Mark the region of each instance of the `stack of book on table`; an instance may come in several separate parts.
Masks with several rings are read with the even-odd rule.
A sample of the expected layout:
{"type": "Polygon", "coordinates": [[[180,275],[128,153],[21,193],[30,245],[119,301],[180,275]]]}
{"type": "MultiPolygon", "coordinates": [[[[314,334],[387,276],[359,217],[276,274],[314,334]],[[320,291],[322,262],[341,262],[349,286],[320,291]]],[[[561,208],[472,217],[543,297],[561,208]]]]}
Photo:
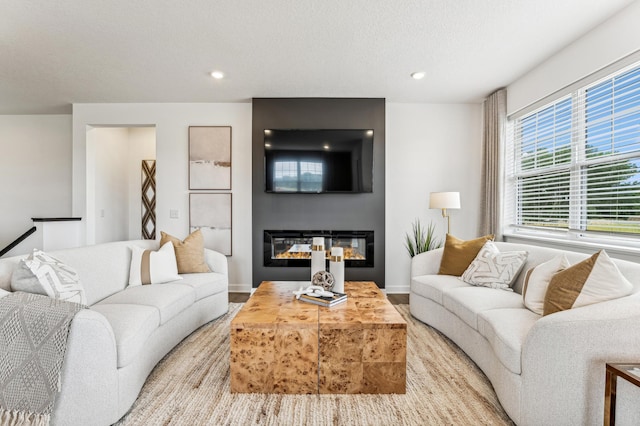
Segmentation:
{"type": "Polygon", "coordinates": [[[329,307],[345,302],[347,299],[347,294],[341,293],[333,292],[333,296],[328,297],[320,296],[313,296],[305,294],[301,295],[299,300],[315,304],[322,306],[329,307]]]}

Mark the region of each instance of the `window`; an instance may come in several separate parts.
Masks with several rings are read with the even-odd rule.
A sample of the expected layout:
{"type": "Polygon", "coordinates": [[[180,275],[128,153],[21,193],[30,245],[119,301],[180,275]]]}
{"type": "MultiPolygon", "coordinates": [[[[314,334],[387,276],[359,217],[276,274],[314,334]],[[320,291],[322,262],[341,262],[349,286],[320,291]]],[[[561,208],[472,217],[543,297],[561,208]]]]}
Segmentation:
{"type": "Polygon", "coordinates": [[[506,209],[505,213],[506,223],[521,230],[532,229],[571,232],[577,235],[586,235],[605,232],[611,235],[640,235],[640,65],[636,64],[604,79],[584,87],[533,112],[510,121],[506,168],[506,209]]]}
{"type": "Polygon", "coordinates": [[[318,161],[276,161],[274,165],[273,186],[277,191],[306,192],[319,192],[322,190],[323,174],[322,162],[318,161]]]}

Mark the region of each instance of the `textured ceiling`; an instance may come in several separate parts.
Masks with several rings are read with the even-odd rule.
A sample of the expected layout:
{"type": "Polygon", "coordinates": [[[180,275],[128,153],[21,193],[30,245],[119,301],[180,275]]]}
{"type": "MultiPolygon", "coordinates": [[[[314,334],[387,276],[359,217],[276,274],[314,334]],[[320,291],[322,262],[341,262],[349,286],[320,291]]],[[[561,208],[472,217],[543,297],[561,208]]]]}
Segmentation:
{"type": "Polygon", "coordinates": [[[506,85],[629,4],[631,0],[247,0],[63,0],[47,1],[25,0],[0,0],[0,114],[49,113],[69,113],[71,103],[150,102],[243,102],[255,97],[383,97],[391,101],[444,103],[479,102],[494,89],[506,85]],[[227,78],[215,81],[208,74],[216,68],[226,72],[227,78]],[[428,76],[418,82],[409,77],[410,72],[424,70],[428,76]]]}

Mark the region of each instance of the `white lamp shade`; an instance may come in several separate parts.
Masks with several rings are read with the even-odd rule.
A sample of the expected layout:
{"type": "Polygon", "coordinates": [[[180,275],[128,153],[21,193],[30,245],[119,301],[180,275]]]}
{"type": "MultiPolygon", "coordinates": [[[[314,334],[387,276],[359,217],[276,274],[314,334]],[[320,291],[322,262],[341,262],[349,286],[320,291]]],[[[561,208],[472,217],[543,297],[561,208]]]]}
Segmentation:
{"type": "Polygon", "coordinates": [[[460,192],[431,192],[429,199],[429,208],[434,209],[460,209],[460,192]]]}

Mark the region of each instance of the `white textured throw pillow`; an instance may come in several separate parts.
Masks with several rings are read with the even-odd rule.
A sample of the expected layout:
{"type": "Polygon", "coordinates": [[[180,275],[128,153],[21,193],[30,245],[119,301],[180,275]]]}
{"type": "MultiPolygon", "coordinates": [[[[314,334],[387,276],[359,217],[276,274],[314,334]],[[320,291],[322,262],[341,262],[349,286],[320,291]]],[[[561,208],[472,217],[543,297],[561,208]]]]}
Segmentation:
{"type": "Polygon", "coordinates": [[[465,282],[472,285],[513,291],[510,287],[515,280],[518,274],[523,266],[528,254],[526,251],[500,252],[496,245],[492,241],[487,241],[478,253],[476,257],[462,275],[461,279],[465,282]]]}
{"type": "Polygon", "coordinates": [[[555,257],[528,270],[525,277],[523,287],[523,302],[528,309],[537,314],[542,315],[543,313],[544,301],[549,283],[555,274],[571,266],[566,256],[563,254],[555,257]]]}
{"type": "Polygon", "coordinates": [[[25,259],[21,260],[18,266],[12,276],[11,287],[13,291],[21,291],[49,296],[49,297],[82,304],[86,304],[86,298],[83,287],[76,270],[57,259],[38,249],[34,249],[32,253],[25,259]]]}
{"type": "Polygon", "coordinates": [[[129,280],[129,286],[134,286],[146,284],[156,284],[183,279],[178,274],[176,258],[173,244],[167,241],[158,251],[146,250],[136,246],[132,247],[132,256],[129,280]]]}

